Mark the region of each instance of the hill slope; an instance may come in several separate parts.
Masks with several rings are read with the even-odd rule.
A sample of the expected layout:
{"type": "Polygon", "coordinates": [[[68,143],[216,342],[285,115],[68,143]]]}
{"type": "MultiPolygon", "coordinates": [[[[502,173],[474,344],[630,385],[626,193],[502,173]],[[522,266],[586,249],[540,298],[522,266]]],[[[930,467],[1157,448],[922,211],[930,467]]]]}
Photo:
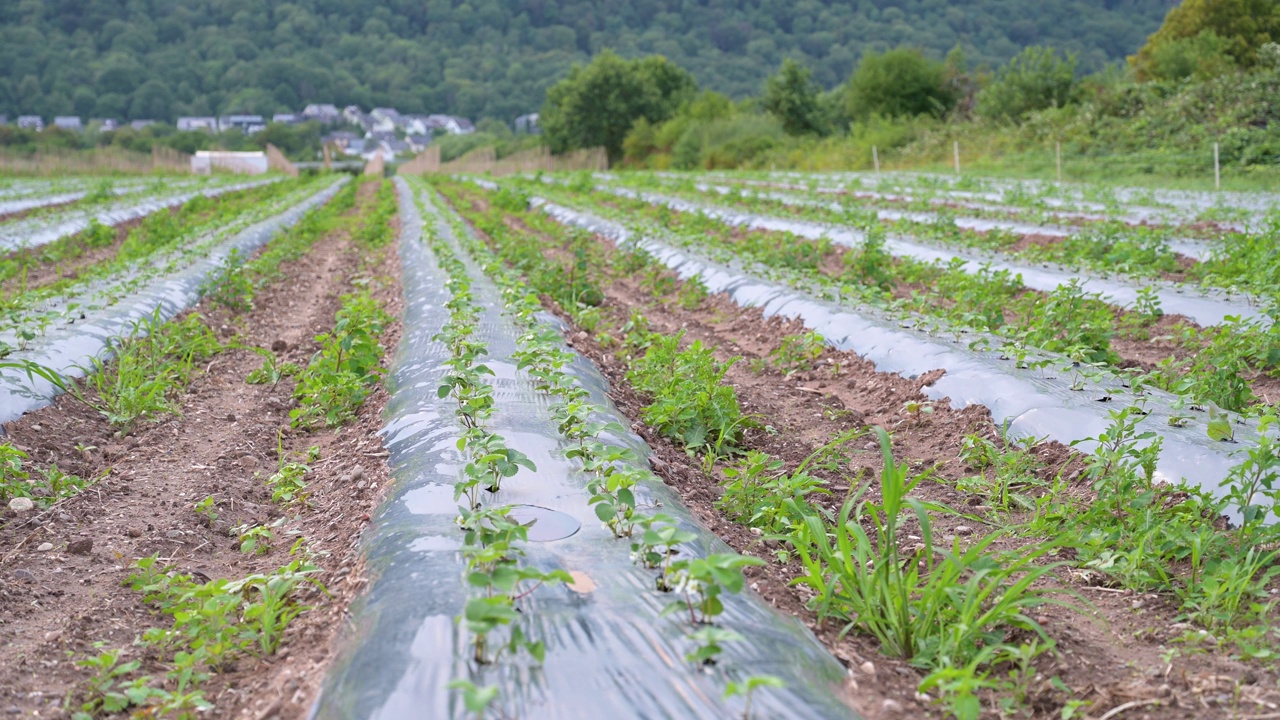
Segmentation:
{"type": "Polygon", "coordinates": [[[297,0],[289,4],[258,0],[23,0],[0,4],[0,113],[170,119],[178,115],[296,110],[306,102],[394,106],[405,112],[442,112],[507,119],[539,108],[545,88],[574,63],[607,46],[625,55],[659,53],[690,69],[703,85],[738,97],[758,91],[762,79],[788,55],[802,58],[828,88],[845,78],[865,49],[914,44],[939,57],[960,42],[973,62],[1000,63],[1028,44],[1048,44],[1079,53],[1084,71],[1130,55],[1155,28],[1175,0],[780,0],[297,0]]]}

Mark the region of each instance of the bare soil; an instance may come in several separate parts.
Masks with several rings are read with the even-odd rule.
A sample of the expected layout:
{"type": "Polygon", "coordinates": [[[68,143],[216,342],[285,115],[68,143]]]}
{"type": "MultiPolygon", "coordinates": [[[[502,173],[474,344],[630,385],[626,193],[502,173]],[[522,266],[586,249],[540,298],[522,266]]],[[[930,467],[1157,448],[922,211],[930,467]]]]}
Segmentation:
{"type": "MultiPolygon", "coordinates": [[[[747,431],[744,446],[782,459],[790,470],[843,430],[880,426],[892,431],[895,455],[938,481],[922,483],[912,496],[952,507],[965,515],[936,514],[935,532],[947,542],[989,532],[1023,521],[1016,515],[1001,519],[988,511],[985,498],[957,490],[955,481],[978,473],[959,460],[960,443],[971,433],[999,442],[998,433],[984,407],[954,408],[945,400],[932,404],[932,414],[911,414],[907,403],[929,403],[921,391],[943,375],[940,370],[912,380],[881,371],[855,354],[825,350],[813,370],[785,375],[767,361],[785,336],[805,331],[799,323],[763,317],[760,310],[740,308],[724,295],[709,298],[691,311],[679,305],[674,291],[657,298],[635,277],[614,277],[604,285],[603,310],[619,325],[639,308],[655,331],[667,334],[684,333],[683,343],[699,340],[715,348],[721,361],[739,357],[725,378],[760,425],[747,431]]],[[[1187,626],[1177,624],[1177,610],[1160,597],[1103,587],[1099,575],[1063,568],[1055,580],[1083,610],[1046,606],[1035,617],[1057,643],[1056,653],[1041,657],[1025,703],[1033,718],[1058,718],[1067,699],[1088,702],[1088,717],[1153,718],[1232,718],[1273,711],[1280,703],[1275,669],[1259,664],[1242,664],[1223,652],[1170,654],[1187,626]]],[[[572,330],[568,342],[595,362],[611,383],[610,396],[655,452],[653,468],[709,528],[740,552],[770,560],[766,566],[747,570],[751,587],[778,610],[800,617],[851,671],[846,692],[855,708],[868,718],[945,717],[935,705],[915,693],[924,673],[906,662],[883,656],[875,640],[852,633],[843,636],[838,623],[821,623],[807,605],[805,592],[788,584],[800,572],[795,562],[776,562],[772,546],[716,507],[722,478],[705,475],[701,463],[642,422],[645,401],[626,380],[626,363],[585,331],[572,330]]],[[[864,436],[848,447],[848,470],[828,477],[826,506],[833,510],[864,481],[874,497],[882,459],[872,436],[864,436]]],[[[1034,447],[1044,481],[1059,473],[1072,481],[1067,494],[1081,503],[1090,503],[1094,494],[1080,475],[1079,461],[1070,449],[1051,443],[1034,447]]],[[[1041,540],[1010,535],[995,544],[997,550],[1037,544],[1041,540]]],[[[572,326],[572,320],[547,299],[543,301],[572,326]]],[[[608,239],[596,238],[607,254],[614,251],[608,239]]]]}
{"type": "MultiPolygon", "coordinates": [[[[216,355],[182,398],[180,416],[170,416],[121,437],[96,414],[66,397],[3,428],[41,466],[57,462],[63,470],[102,480],[31,519],[6,511],[0,529],[0,636],[0,706],[8,712],[60,718],[63,698],[86,677],[71,661],[95,653],[94,641],[125,649],[126,658],[142,657],[147,671],[163,676],[163,664],[130,645],[148,627],[168,625],[124,584],[136,559],[155,554],[196,578],[231,578],[271,571],[287,563],[293,540],[303,536],[323,571],[317,576],[331,596],[313,590],[302,596],[310,608],[289,626],[278,654],[262,660],[246,658],[205,685],[206,697],[217,706],[209,717],[304,718],[344,622],[346,607],[366,581],[356,544],[389,480],[379,432],[387,393],[381,389],[367,399],[356,422],[337,429],[303,432],[288,428],[294,381],[286,379],[274,386],[246,384],[245,378],[263,359],[249,350],[228,350],[216,355]],[[272,503],[263,481],[277,469],[277,444],[299,459],[314,445],[321,458],[310,466],[307,503],[286,508],[272,503]],[[284,517],[271,552],[261,556],[242,554],[229,529],[242,523],[268,524],[284,517]],[[213,496],[218,517],[211,523],[193,510],[194,502],[213,496]]],[[[211,306],[193,308],[227,339],[277,350],[281,359],[305,365],[318,346],[313,337],[332,328],[340,297],[365,280],[393,317],[402,314],[398,261],[392,248],[375,266],[340,231],[320,239],[306,256],[281,268],[285,277],[259,293],[253,310],[240,316],[211,306]]],[[[384,345],[393,348],[400,331],[398,322],[387,330],[384,345]]],[[[370,201],[372,186],[364,187],[357,205],[370,201]]]]}

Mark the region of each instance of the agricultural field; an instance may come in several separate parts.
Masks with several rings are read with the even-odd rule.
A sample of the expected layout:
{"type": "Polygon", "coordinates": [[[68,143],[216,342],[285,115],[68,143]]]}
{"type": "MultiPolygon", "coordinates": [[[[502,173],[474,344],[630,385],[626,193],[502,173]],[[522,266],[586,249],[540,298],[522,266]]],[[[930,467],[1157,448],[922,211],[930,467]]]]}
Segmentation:
{"type": "Polygon", "coordinates": [[[316,175],[293,179],[0,181],[0,498],[7,508],[0,523],[0,708],[40,717],[485,718],[1263,718],[1280,716],[1276,621],[1280,499],[1276,404],[1280,399],[1275,197],[910,174],[617,173],[493,177],[316,175]]]}

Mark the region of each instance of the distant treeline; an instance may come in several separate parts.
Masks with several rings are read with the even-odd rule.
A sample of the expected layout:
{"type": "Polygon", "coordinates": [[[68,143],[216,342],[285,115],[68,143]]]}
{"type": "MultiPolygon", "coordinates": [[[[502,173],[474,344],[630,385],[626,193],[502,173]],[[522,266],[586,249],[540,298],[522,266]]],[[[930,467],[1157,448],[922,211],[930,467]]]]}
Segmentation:
{"type": "Polygon", "coordinates": [[[1051,45],[1075,54],[1082,70],[1094,71],[1123,58],[1157,27],[1174,0],[897,0],[726,0],[721,2],[566,0],[364,0],[360,2],[317,0],[46,0],[0,3],[0,115],[30,114],[173,121],[180,115],[294,112],[310,102],[394,107],[408,113],[441,112],[472,118],[510,119],[540,107],[545,90],[571,67],[610,47],[626,58],[658,53],[690,71],[701,85],[737,99],[749,96],[788,57],[812,69],[815,82],[828,89],[841,83],[865,52],[910,45],[937,59],[959,44],[975,66],[1002,64],[1029,44],[1051,45]]]}

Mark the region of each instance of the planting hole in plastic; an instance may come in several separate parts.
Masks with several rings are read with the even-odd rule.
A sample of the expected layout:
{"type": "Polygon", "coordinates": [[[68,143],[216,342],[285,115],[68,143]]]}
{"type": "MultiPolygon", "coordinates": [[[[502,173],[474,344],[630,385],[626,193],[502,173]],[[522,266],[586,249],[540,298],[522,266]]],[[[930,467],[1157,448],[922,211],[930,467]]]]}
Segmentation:
{"type": "Polygon", "coordinates": [[[567,514],[535,505],[516,505],[509,511],[508,518],[528,528],[528,540],[532,542],[548,542],[565,539],[577,533],[581,526],[579,521],[567,514]]]}

